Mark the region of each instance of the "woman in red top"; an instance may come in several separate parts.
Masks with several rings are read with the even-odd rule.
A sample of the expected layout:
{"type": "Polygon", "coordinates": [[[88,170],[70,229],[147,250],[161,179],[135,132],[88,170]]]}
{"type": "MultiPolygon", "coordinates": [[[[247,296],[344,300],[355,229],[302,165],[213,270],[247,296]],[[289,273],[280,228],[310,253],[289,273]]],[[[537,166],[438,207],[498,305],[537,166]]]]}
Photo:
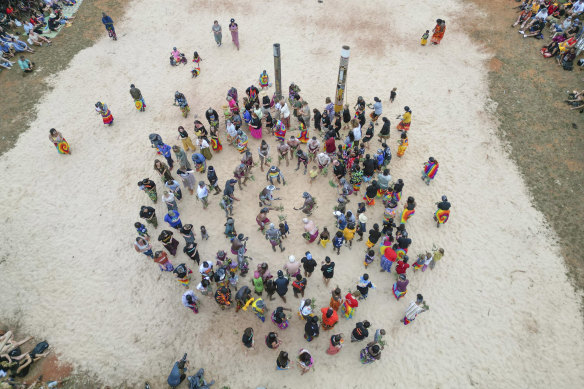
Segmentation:
{"type": "Polygon", "coordinates": [[[399,260],[396,267],[396,272],[398,275],[403,274],[405,274],[407,270],[410,266],[407,262],[408,262],[408,257],[406,254],[403,258],[403,260],[399,260]]]}
{"type": "Polygon", "coordinates": [[[324,330],[328,330],[333,328],[339,320],[338,315],[336,311],[329,307],[326,307],[321,309],[322,315],[322,326],[324,330]]]}

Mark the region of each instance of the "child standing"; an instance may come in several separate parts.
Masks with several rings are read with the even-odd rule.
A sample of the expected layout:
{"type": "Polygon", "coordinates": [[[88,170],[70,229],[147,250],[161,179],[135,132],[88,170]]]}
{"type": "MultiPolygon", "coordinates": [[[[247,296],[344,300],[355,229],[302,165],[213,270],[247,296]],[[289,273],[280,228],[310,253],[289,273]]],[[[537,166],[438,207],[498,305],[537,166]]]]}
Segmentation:
{"type": "Polygon", "coordinates": [[[324,249],[326,246],[330,241],[330,234],[326,227],[324,227],[322,232],[320,234],[320,243],[324,249]]]}
{"type": "Polygon", "coordinates": [[[145,238],[148,237],[149,239],[149,235],[147,229],[144,224],[137,222],[134,225],[137,231],[140,236],[145,238]]]}
{"type": "Polygon", "coordinates": [[[397,89],[395,86],[390,93],[390,103],[394,103],[393,102],[397,94],[397,89]]]}
{"type": "Polygon", "coordinates": [[[307,283],[307,279],[303,278],[301,274],[297,274],[296,277],[295,281],[292,282],[293,291],[296,298],[298,298],[298,294],[301,294],[302,297],[304,297],[304,293],[307,283]]]}
{"type": "Polygon", "coordinates": [[[333,245],[334,249],[336,249],[338,255],[340,255],[340,249],[343,244],[344,244],[345,240],[344,235],[343,237],[343,232],[339,231],[338,230],[334,238],[333,239],[333,245]]]}
{"type": "Polygon", "coordinates": [[[365,299],[368,297],[368,292],[369,288],[374,288],[374,286],[370,280],[369,282],[369,276],[366,272],[360,279],[358,284],[357,285],[357,289],[360,293],[362,298],[365,299]]]}
{"type": "Polygon", "coordinates": [[[433,270],[437,262],[442,258],[444,254],[444,250],[443,248],[439,248],[438,250],[433,252],[434,254],[432,259],[429,265],[431,270],[433,270]]]}
{"type": "Polygon", "coordinates": [[[206,227],[204,226],[200,226],[200,230],[201,234],[203,240],[208,240],[209,236],[206,230],[206,227]]]}
{"type": "Polygon", "coordinates": [[[421,40],[421,45],[424,46],[427,44],[427,41],[429,37],[429,30],[425,30],[427,31],[422,35],[421,40]]]}
{"type": "Polygon", "coordinates": [[[363,263],[366,269],[372,262],[373,264],[375,254],[374,250],[368,250],[368,251],[365,256],[364,263],[363,263]]]}
{"type": "Polygon", "coordinates": [[[426,258],[424,264],[422,268],[422,271],[425,272],[431,262],[433,258],[431,254],[428,251],[426,254],[426,258]]]}
{"type": "Polygon", "coordinates": [[[343,236],[351,249],[352,246],[352,241],[354,237],[356,230],[355,223],[348,223],[346,227],[343,231],[343,236]]]}
{"type": "Polygon", "coordinates": [[[289,233],[289,227],[286,221],[282,222],[284,223],[279,223],[279,228],[282,240],[283,239],[285,239],[287,234],[289,233]]]}
{"type": "Polygon", "coordinates": [[[319,171],[316,166],[312,166],[312,167],[309,173],[310,181],[309,179],[310,186],[314,182],[318,175],[319,171]]]}
{"type": "Polygon", "coordinates": [[[414,272],[423,267],[425,263],[426,259],[424,254],[420,254],[419,253],[418,258],[414,264],[413,265],[414,272]]]}

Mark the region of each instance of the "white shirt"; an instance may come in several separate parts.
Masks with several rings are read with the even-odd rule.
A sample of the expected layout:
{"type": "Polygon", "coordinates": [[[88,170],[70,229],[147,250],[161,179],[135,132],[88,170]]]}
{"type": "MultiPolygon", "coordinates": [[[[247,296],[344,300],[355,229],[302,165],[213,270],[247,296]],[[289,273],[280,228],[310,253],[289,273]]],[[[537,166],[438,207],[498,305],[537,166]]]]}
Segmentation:
{"type": "Polygon", "coordinates": [[[580,1],[578,3],[574,4],[572,8],[573,12],[577,12],[576,13],[584,11],[584,2],[580,1]]]}
{"type": "Polygon", "coordinates": [[[414,320],[418,314],[424,311],[423,307],[418,306],[415,301],[412,301],[408,307],[405,312],[405,315],[409,321],[414,320]]]}
{"type": "Polygon", "coordinates": [[[209,148],[209,143],[204,139],[198,139],[197,141],[197,145],[202,149],[207,148],[209,148]]]}
{"type": "Polygon", "coordinates": [[[211,262],[207,261],[205,261],[200,265],[199,270],[199,272],[202,274],[207,274],[204,272],[212,270],[213,266],[211,262]],[[205,268],[204,265],[206,264],[209,266],[205,268]]]}
{"type": "Polygon", "coordinates": [[[163,193],[162,200],[166,203],[171,203],[175,201],[175,197],[173,193],[171,192],[169,192],[168,195],[164,195],[163,193]]]}
{"type": "Polygon", "coordinates": [[[288,118],[290,115],[290,111],[287,104],[285,102],[284,104],[280,110],[282,115],[284,118],[288,118]]]}
{"type": "Polygon", "coordinates": [[[360,126],[356,127],[352,130],[354,137],[355,141],[357,141],[361,140],[362,135],[361,126],[359,125],[360,126]]]}
{"type": "Polygon", "coordinates": [[[237,135],[237,132],[234,124],[233,123],[229,123],[231,124],[227,125],[226,130],[229,135],[229,136],[234,137],[237,135]]]}
{"type": "Polygon", "coordinates": [[[198,187],[197,188],[197,195],[199,199],[203,199],[203,198],[207,197],[209,192],[207,187],[205,186],[201,188],[200,186],[198,187]]]}
{"type": "Polygon", "coordinates": [[[311,314],[312,312],[312,310],[311,305],[304,305],[305,301],[306,300],[302,300],[301,302],[300,309],[299,309],[301,313],[303,316],[307,316],[311,314]]]}
{"type": "Polygon", "coordinates": [[[192,305],[188,303],[186,296],[191,296],[193,302],[199,301],[198,300],[198,299],[192,290],[187,290],[182,296],[182,302],[185,307],[190,308],[192,307],[192,305]]]}
{"type": "Polygon", "coordinates": [[[317,156],[318,161],[321,166],[327,166],[330,162],[330,157],[325,153],[319,153],[317,156]]]}

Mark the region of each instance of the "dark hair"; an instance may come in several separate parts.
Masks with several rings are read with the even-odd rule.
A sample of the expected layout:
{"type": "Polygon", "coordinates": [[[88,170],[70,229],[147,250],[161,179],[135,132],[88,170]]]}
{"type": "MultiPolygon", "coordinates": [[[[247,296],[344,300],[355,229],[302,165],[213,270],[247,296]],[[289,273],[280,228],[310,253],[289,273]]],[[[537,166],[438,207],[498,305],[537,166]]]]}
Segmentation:
{"type": "Polygon", "coordinates": [[[342,237],[343,235],[343,233],[341,231],[337,231],[336,236],[338,237],[342,237]]]}
{"type": "Polygon", "coordinates": [[[375,250],[369,250],[368,253],[369,256],[373,256],[375,252],[373,251],[375,250]]]}
{"type": "Polygon", "coordinates": [[[363,273],[363,278],[364,280],[368,280],[369,278],[369,276],[366,272],[364,275],[363,273]]]}
{"type": "Polygon", "coordinates": [[[365,320],[361,323],[363,323],[363,327],[365,328],[369,328],[371,325],[371,323],[369,321],[365,320]]]}
{"type": "Polygon", "coordinates": [[[325,260],[326,263],[330,263],[331,261],[331,259],[328,255],[327,257],[326,255],[325,260]]]}
{"type": "Polygon", "coordinates": [[[296,280],[300,281],[301,279],[302,281],[302,277],[300,273],[296,275],[296,280]]]}
{"type": "Polygon", "coordinates": [[[244,334],[247,336],[251,336],[251,335],[253,332],[253,328],[249,327],[244,330],[244,334]]]}

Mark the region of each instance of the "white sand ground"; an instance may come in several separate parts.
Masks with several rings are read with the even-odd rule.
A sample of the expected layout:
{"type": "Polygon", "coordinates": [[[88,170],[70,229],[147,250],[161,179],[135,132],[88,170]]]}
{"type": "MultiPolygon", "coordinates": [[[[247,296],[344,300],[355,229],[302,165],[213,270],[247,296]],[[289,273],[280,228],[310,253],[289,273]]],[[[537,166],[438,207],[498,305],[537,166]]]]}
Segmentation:
{"type": "MultiPolygon", "coordinates": [[[[0,268],[0,320],[20,323],[24,332],[47,339],[62,359],[110,384],[136,386],[148,378],[155,388],[162,387],[173,361],[187,351],[193,368],[206,367],[208,376],[232,388],[364,387],[489,388],[583,387],[583,326],[574,289],[569,282],[553,233],[533,206],[521,177],[494,134],[496,121],[486,108],[489,104],[485,62],[490,57],[466,37],[454,16],[473,11],[457,0],[431,1],[287,1],[163,1],[134,0],[124,19],[114,14],[119,40],[114,43],[105,37],[72,59],[70,67],[53,78],[54,89],[38,103],[38,118],[20,138],[15,148],[0,158],[3,190],[1,205],[2,262],[0,268]],[[316,356],[315,371],[301,377],[298,371],[275,372],[276,352],[263,346],[263,336],[275,328],[271,322],[262,323],[250,312],[221,312],[213,301],[204,299],[200,314],[194,315],[181,305],[182,286],[132,249],[139,206],[151,203],[135,184],[145,176],[159,181],[152,169],[154,156],[147,135],[158,131],[168,143],[176,144],[176,126],[183,125],[191,132],[194,112],[201,116],[210,104],[219,111],[228,88],[235,85],[242,94],[264,68],[273,76],[272,43],[282,44],[283,85],[296,81],[310,106],[322,109],[325,97],[333,95],[341,45],[351,45],[347,98],[380,96],[392,125],[405,104],[414,110],[409,147],[404,158],[391,161],[392,176],[405,179],[404,196],[414,196],[419,206],[407,227],[413,240],[411,257],[436,245],[444,248],[447,254],[434,271],[412,274],[409,295],[397,303],[390,292],[394,276],[378,272],[378,262],[368,271],[377,287],[352,320],[342,319],[336,330],[348,336],[357,320],[370,319],[374,328],[386,328],[388,344],[379,363],[361,366],[357,355],[364,344],[347,344],[338,356],[325,355],[329,333],[307,345],[302,336],[304,323],[295,316],[288,330],[281,332],[284,349],[292,355],[305,346],[316,356]],[[200,78],[190,79],[189,67],[170,68],[167,56],[174,45],[189,55],[196,49],[204,59],[200,78]],[[423,293],[431,309],[409,327],[400,324],[404,308],[417,293],[423,293]],[[419,38],[439,16],[447,20],[447,34],[440,47],[420,47],[419,38]],[[438,230],[432,220],[434,202],[446,193],[453,204],[451,220],[438,230]],[[46,137],[51,126],[61,130],[72,146],[72,156],[59,156],[46,137]],[[428,188],[419,178],[421,165],[431,154],[442,164],[435,182],[428,188]],[[239,344],[244,327],[254,326],[258,349],[245,358],[239,344]],[[97,100],[108,103],[116,120],[113,127],[104,127],[92,107],[97,100]],[[127,89],[134,82],[142,91],[148,106],[146,114],[135,111],[127,89]],[[185,92],[193,111],[186,120],[172,104],[174,90],[185,92]],[[239,22],[241,51],[235,51],[226,28],[232,16],[239,22]],[[219,19],[224,31],[224,47],[216,48],[210,29],[213,19],[219,19]],[[389,90],[396,85],[399,95],[393,106],[388,103],[389,90]]],[[[338,267],[331,287],[353,288],[362,271],[363,241],[337,255],[316,245],[307,247],[301,237],[301,216],[291,208],[299,204],[308,179],[289,168],[282,168],[290,184],[280,192],[292,231],[284,254],[274,254],[254,224],[257,194],[264,183],[258,170],[236,205],[236,227],[250,237],[249,252],[257,262],[267,260],[274,273],[291,253],[300,258],[309,247],[318,261],[331,254],[338,267]]],[[[200,244],[203,259],[213,259],[215,251],[229,247],[222,234],[224,217],[216,202],[206,211],[191,197],[179,203],[183,222],[206,225],[212,239],[200,244]]],[[[310,188],[320,205],[313,217],[319,225],[333,227],[331,204],[336,195],[325,178],[310,188]]],[[[224,142],[225,150],[212,158],[222,184],[228,179],[240,156],[224,142]]],[[[309,280],[307,296],[316,298],[318,307],[328,304],[329,292],[316,272],[309,280]]],[[[381,221],[382,209],[379,204],[367,212],[370,224],[381,221]]],[[[392,131],[391,146],[396,153],[397,131],[392,131]]],[[[298,302],[290,295],[287,306],[296,310],[298,302]]],[[[258,141],[250,139],[251,149],[256,153],[258,141]]],[[[181,253],[174,264],[188,261],[181,253]]],[[[164,205],[157,203],[157,213],[163,215],[164,205]]],[[[280,302],[267,303],[271,310],[280,302]]]]}

